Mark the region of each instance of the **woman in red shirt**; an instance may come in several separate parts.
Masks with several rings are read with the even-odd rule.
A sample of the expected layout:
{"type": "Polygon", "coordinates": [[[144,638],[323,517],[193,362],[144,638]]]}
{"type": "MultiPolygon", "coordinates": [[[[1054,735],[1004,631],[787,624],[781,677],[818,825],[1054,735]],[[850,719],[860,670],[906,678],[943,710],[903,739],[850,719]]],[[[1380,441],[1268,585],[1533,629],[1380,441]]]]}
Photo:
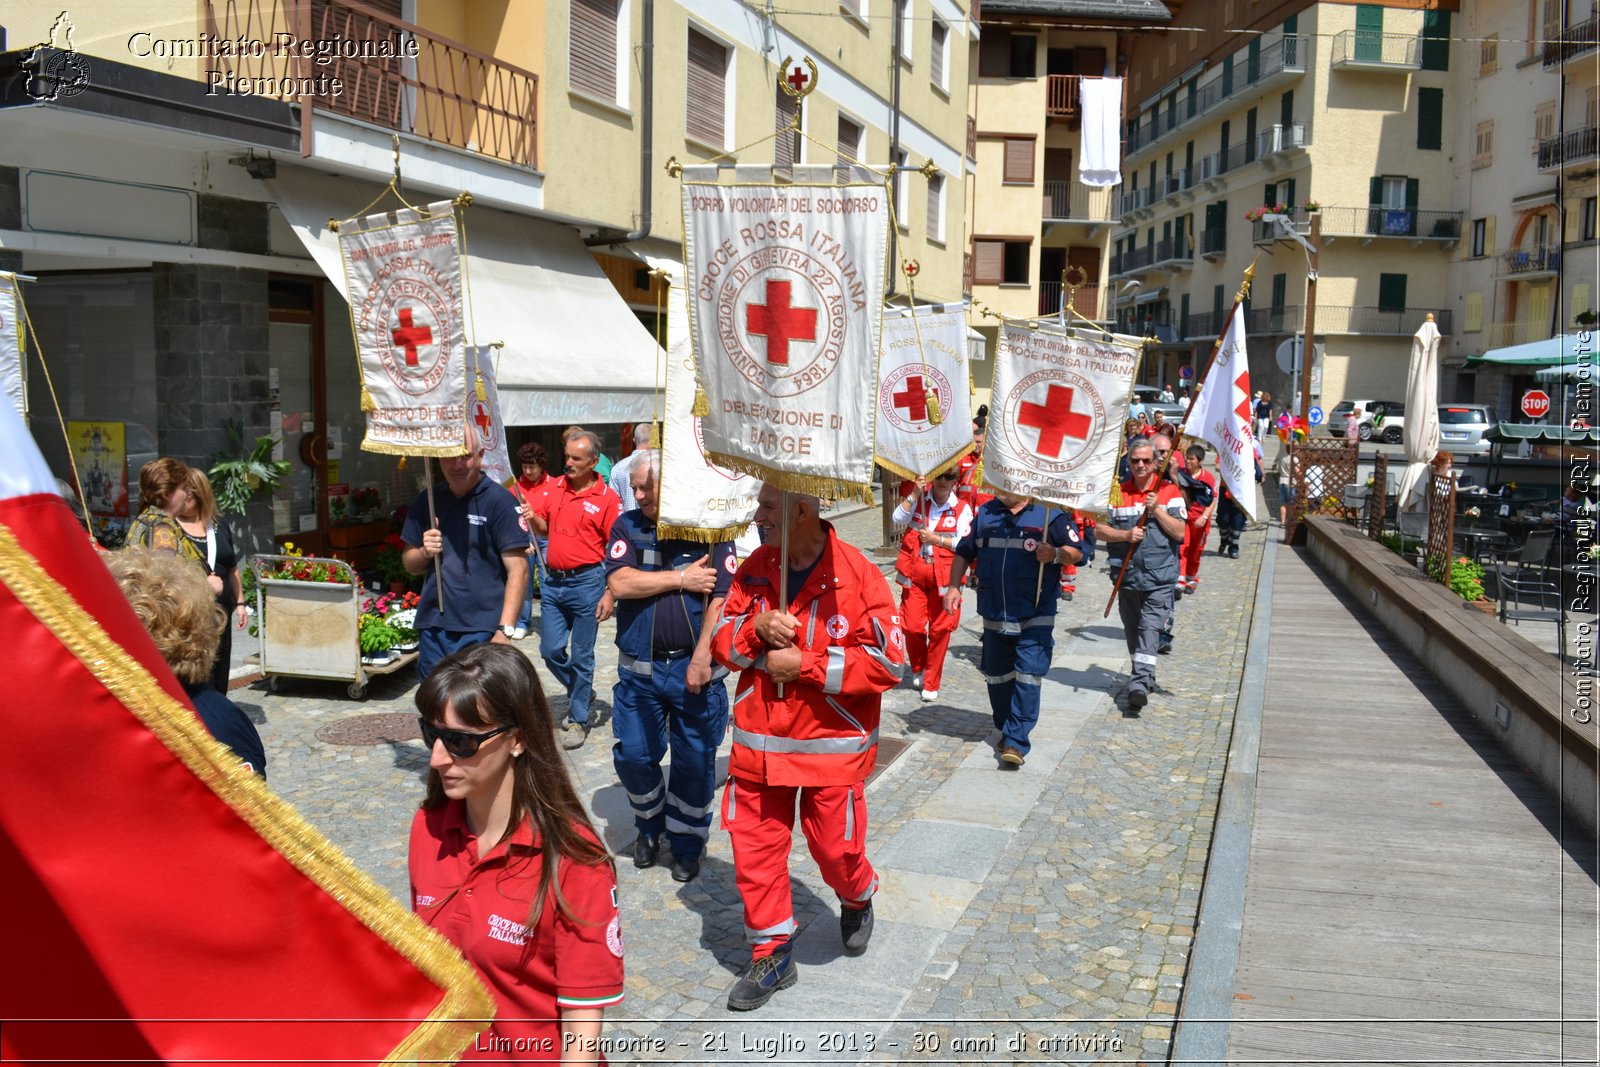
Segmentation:
{"type": "Polygon", "coordinates": [[[421,918],[460,950],[495,996],[495,1021],[478,1036],[463,1058],[571,1064],[605,1063],[600,1040],[604,1008],[623,1000],[623,956],[614,867],[581,805],[554,740],[547,703],[530,661],[508,645],[481,644],[441,660],[416,695],[423,738],[430,752],[427,794],[412,826],[409,867],[414,909],[421,918]]]}

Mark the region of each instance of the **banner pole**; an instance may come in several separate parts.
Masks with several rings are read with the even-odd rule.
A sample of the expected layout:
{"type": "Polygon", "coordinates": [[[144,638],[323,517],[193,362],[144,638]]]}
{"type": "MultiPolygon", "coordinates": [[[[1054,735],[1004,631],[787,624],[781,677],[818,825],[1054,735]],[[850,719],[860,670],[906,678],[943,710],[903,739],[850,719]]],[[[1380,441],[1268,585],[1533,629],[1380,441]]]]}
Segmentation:
{"type": "MultiPolygon", "coordinates": [[[[1038,565],[1034,603],[1034,610],[1037,612],[1042,591],[1042,581],[1045,564],[1041,561],[1036,561],[1038,565]]],[[[1048,532],[1050,524],[1050,505],[1046,502],[1043,528],[1041,534],[1041,543],[1048,543],[1048,532]]]]}
{"type": "MultiPolygon", "coordinates": [[[[433,491],[434,485],[434,480],[431,469],[431,456],[424,455],[424,461],[426,488],[426,496],[428,505],[430,528],[438,530],[433,491]]],[[[442,615],[444,611],[444,603],[442,583],[442,568],[440,555],[433,557],[439,611],[442,615]]]]}
{"type": "MultiPolygon", "coordinates": [[[[779,591],[780,610],[787,614],[789,606],[788,577],[789,528],[790,522],[791,494],[787,489],[781,493],[780,558],[779,591]]],[[[776,685],[777,695],[781,700],[784,696],[784,682],[776,685]]]]}

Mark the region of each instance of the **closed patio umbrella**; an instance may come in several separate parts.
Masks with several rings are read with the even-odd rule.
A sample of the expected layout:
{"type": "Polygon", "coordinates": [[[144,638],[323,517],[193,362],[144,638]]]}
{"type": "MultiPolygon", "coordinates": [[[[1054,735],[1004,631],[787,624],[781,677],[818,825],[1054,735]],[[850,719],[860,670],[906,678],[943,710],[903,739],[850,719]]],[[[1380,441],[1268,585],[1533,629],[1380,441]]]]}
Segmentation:
{"type": "Polygon", "coordinates": [[[1438,452],[1440,437],[1438,409],[1438,353],[1440,333],[1430,313],[1428,318],[1414,336],[1408,378],[1403,442],[1407,464],[1399,485],[1397,506],[1400,511],[1423,510],[1426,506],[1427,476],[1429,464],[1438,452]]]}

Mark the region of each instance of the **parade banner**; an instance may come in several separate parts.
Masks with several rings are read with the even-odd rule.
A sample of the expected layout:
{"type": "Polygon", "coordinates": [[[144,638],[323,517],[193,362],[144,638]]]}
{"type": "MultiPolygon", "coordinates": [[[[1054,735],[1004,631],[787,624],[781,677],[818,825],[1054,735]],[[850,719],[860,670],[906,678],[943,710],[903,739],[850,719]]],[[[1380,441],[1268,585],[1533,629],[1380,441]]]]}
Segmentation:
{"type": "Polygon", "coordinates": [[[957,462],[972,446],[970,393],[966,350],[967,330],[965,311],[920,306],[914,309],[887,309],[883,323],[883,346],[877,394],[877,461],[886,469],[908,479],[926,478],[957,462]]]}
{"type": "Polygon", "coordinates": [[[1226,486],[1242,509],[1254,522],[1256,496],[1252,417],[1253,396],[1249,377],[1244,318],[1237,303],[1231,312],[1228,326],[1218,343],[1211,365],[1185,419],[1183,433],[1207,442],[1217,450],[1219,467],[1226,486]]]}
{"type": "Polygon", "coordinates": [[[460,455],[464,452],[467,381],[460,267],[460,245],[453,202],[439,201],[419,210],[408,209],[341,222],[338,228],[362,383],[361,407],[367,414],[367,430],[361,449],[381,453],[444,456],[460,455]]]}
{"type": "Polygon", "coordinates": [[[138,471],[127,471],[126,444],[126,428],[123,422],[68,421],[67,435],[73,461],[81,479],[82,501],[96,537],[103,538],[114,529],[126,529],[129,517],[128,476],[138,477],[138,471]]]}
{"type": "Polygon", "coordinates": [[[889,215],[888,199],[883,185],[775,186],[683,185],[692,336],[700,380],[708,405],[702,427],[708,457],[723,466],[762,478],[788,491],[871,500],[876,392],[889,215]]]}
{"type": "Polygon", "coordinates": [[[683,271],[675,265],[665,266],[672,282],[667,303],[667,341],[661,479],[658,488],[658,535],[711,543],[732,539],[747,527],[755,512],[759,480],[713,463],[706,452],[702,419],[692,413],[697,378],[688,320],[688,291],[679,284],[683,271]]]}
{"type": "Polygon", "coordinates": [[[24,353],[25,345],[20,294],[16,277],[0,271],[0,390],[23,418],[27,418],[27,406],[24,353]]]}
{"type": "Polygon", "coordinates": [[[509,454],[504,422],[502,417],[496,378],[496,362],[498,351],[492,344],[467,347],[469,420],[475,426],[484,455],[482,465],[483,475],[498,483],[504,484],[519,474],[509,454]]]}
{"type": "Polygon", "coordinates": [[[1143,344],[1138,338],[1065,332],[1049,328],[1032,328],[1007,322],[1001,329],[992,389],[990,421],[984,457],[984,478],[990,486],[1068,508],[1098,513],[1108,508],[1132,386],[1143,344]]]}

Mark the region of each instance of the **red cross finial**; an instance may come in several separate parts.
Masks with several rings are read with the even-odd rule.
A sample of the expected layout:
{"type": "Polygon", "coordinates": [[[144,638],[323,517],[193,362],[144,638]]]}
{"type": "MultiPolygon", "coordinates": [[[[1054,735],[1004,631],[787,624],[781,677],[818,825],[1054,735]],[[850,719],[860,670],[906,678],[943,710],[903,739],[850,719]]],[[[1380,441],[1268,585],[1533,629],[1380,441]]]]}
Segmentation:
{"type": "Polygon", "coordinates": [[[414,367],[418,365],[418,350],[420,345],[431,344],[433,340],[430,328],[426,325],[413,325],[413,310],[409,308],[401,308],[398,313],[400,328],[392,330],[393,345],[403,348],[405,352],[405,361],[407,366],[414,367]]]}
{"type": "Polygon", "coordinates": [[[764,336],[767,343],[766,356],[769,363],[786,366],[789,362],[789,342],[794,341],[816,341],[816,309],[791,306],[792,282],[770,279],[766,281],[766,305],[752,303],[746,306],[746,326],[749,334],[764,336]]]}
{"type": "Polygon", "coordinates": [[[908,416],[912,421],[927,421],[927,401],[930,394],[921,375],[913,375],[905,379],[905,390],[891,394],[895,408],[907,408],[908,416]]]}
{"type": "Polygon", "coordinates": [[[1059,459],[1064,439],[1087,440],[1093,421],[1089,416],[1075,413],[1071,410],[1074,393],[1072,388],[1051,383],[1044,405],[1024,401],[1021,405],[1017,421],[1020,425],[1040,430],[1037,448],[1038,454],[1059,459]]]}

